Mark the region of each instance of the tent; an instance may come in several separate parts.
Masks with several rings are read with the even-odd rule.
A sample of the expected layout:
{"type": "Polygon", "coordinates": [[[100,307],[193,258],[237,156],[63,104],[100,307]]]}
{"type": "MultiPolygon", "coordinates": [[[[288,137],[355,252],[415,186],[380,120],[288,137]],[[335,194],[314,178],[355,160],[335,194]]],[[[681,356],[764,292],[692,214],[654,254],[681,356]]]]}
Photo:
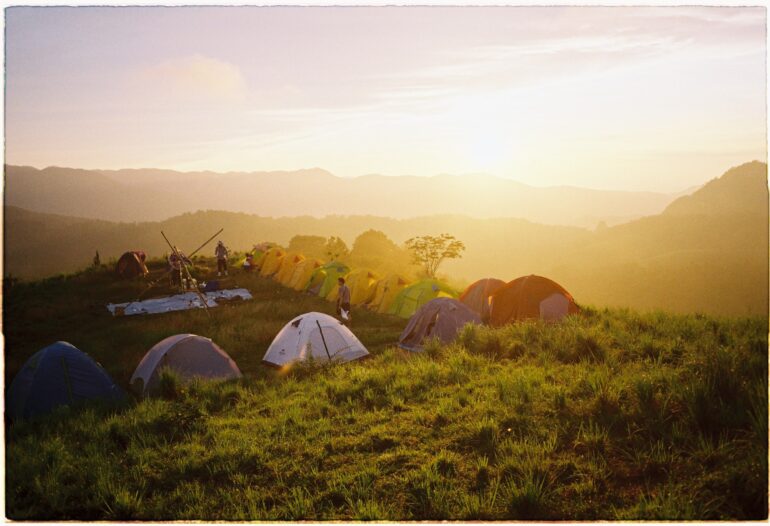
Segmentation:
{"type": "Polygon", "coordinates": [[[289,279],[288,287],[298,291],[304,290],[308,285],[312,276],[316,269],[320,268],[322,265],[322,261],[312,258],[306,258],[298,263],[295,267],[290,280],[289,279]]]}
{"type": "Polygon", "coordinates": [[[336,319],[326,314],[315,312],[310,312],[296,317],[284,326],[272,342],[263,358],[263,362],[280,367],[294,362],[307,360],[311,358],[318,361],[334,361],[345,362],[361,358],[369,354],[363,345],[349,329],[336,319]]]}
{"type": "MultiPolygon", "coordinates": [[[[358,305],[366,303],[372,300],[376,291],[376,286],[379,280],[377,276],[371,271],[364,269],[357,269],[348,273],[344,278],[350,290],[350,301],[351,305],[358,305]]],[[[329,294],[326,299],[333,302],[337,300],[339,287],[336,285],[329,294]]]]}
{"type": "Polygon", "coordinates": [[[106,371],[96,362],[86,354],[67,342],[59,341],[37,352],[26,361],[8,389],[6,409],[8,415],[12,420],[33,418],[50,412],[58,406],[70,405],[89,400],[98,400],[109,403],[123,402],[126,398],[124,391],[118,387],[106,371]]]}
{"type": "Polygon", "coordinates": [[[464,304],[455,299],[442,297],[431,300],[420,307],[410,319],[399,339],[399,347],[412,351],[422,351],[422,341],[431,338],[437,338],[443,343],[450,343],[456,336],[462,327],[468,323],[481,324],[481,317],[464,304]]]}
{"type": "Polygon", "coordinates": [[[497,290],[506,284],[504,281],[493,278],[485,278],[477,281],[467,287],[464,292],[460,295],[459,300],[481,316],[482,320],[488,319],[489,313],[489,297],[497,290]]]}
{"type": "Polygon", "coordinates": [[[433,279],[424,279],[405,288],[396,296],[387,312],[405,318],[410,318],[416,311],[420,307],[432,299],[439,297],[455,297],[454,291],[445,284],[433,279]]]}
{"type": "Polygon", "coordinates": [[[508,283],[496,291],[490,298],[490,316],[489,323],[494,326],[500,326],[514,321],[526,319],[539,318],[551,321],[556,321],[569,314],[578,313],[579,309],[570,293],[561,286],[553,281],[544,277],[533,275],[518,278],[508,283]]]}
{"type": "Polygon", "coordinates": [[[293,272],[297,264],[305,259],[303,255],[296,253],[290,253],[285,255],[278,270],[274,276],[274,279],[286,287],[293,276],[293,272]]]}
{"type": "Polygon", "coordinates": [[[132,389],[140,395],[154,394],[159,386],[160,370],[166,367],[178,374],[182,379],[188,381],[196,377],[208,379],[227,379],[240,378],[242,374],[234,361],[218,346],[210,339],[192,334],[178,334],[164,339],[152,347],[145,355],[132,375],[130,382],[132,389]]]}
{"type": "Polygon", "coordinates": [[[396,297],[408,284],[407,280],[396,274],[390,274],[377,282],[373,298],[366,306],[372,310],[381,313],[387,313],[390,306],[396,297]]]}
{"type": "Polygon", "coordinates": [[[275,246],[273,243],[268,242],[264,242],[254,246],[252,251],[253,257],[254,270],[260,270],[265,258],[268,251],[275,246]]]}
{"type": "Polygon", "coordinates": [[[346,275],[349,271],[348,266],[342,263],[336,262],[330,262],[316,269],[311,277],[306,290],[321,297],[325,297],[331,292],[333,288],[337,286],[337,279],[346,275]]]}
{"type": "Polygon", "coordinates": [[[119,259],[116,264],[115,269],[116,274],[121,278],[128,279],[146,275],[149,272],[145,264],[146,254],[142,251],[130,251],[124,253],[119,259]]]}
{"type": "Polygon", "coordinates": [[[264,258],[261,262],[260,267],[260,275],[264,277],[271,276],[277,272],[285,255],[285,251],[279,247],[273,247],[266,252],[264,258]]]}

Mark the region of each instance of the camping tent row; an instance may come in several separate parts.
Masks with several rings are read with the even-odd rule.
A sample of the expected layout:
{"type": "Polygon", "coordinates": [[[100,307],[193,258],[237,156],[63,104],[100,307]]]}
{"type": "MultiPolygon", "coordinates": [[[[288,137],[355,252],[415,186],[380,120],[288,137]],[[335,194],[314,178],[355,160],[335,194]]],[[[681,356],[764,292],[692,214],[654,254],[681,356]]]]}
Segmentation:
{"type": "Polygon", "coordinates": [[[278,246],[272,247],[253,258],[254,266],[263,277],[271,277],[283,285],[298,291],[305,291],[335,303],[338,296],[338,278],[344,277],[351,293],[351,304],[364,306],[378,313],[388,313],[407,319],[411,317],[417,309],[432,299],[440,297],[452,298],[457,296],[456,292],[449,286],[437,280],[426,279],[410,284],[405,278],[394,273],[382,277],[367,269],[351,269],[343,263],[337,262],[324,263],[314,258],[308,258],[296,252],[289,252],[278,246]]]}
{"type": "Polygon", "coordinates": [[[494,279],[479,280],[467,288],[458,300],[450,298],[436,298],[421,306],[411,318],[399,339],[399,347],[416,352],[422,349],[426,341],[435,338],[445,344],[452,342],[465,325],[486,323],[496,326],[527,319],[540,319],[548,321],[557,321],[570,314],[578,313],[579,309],[570,293],[554,281],[540,276],[532,275],[518,278],[508,283],[494,279]]]}
{"type": "MultiPolygon", "coordinates": [[[[105,404],[118,405],[127,402],[126,392],[118,386],[102,366],[85,353],[68,342],[59,341],[37,352],[26,361],[8,389],[6,409],[9,418],[14,421],[32,419],[49,413],[61,406],[75,406],[90,401],[98,401],[105,404]]],[[[196,378],[215,380],[226,380],[240,378],[242,374],[234,360],[211,339],[192,334],[178,334],[164,339],[152,347],[140,361],[130,380],[130,389],[140,396],[156,396],[162,389],[162,374],[164,370],[172,370],[182,382],[189,382],[196,378]]],[[[368,356],[368,351],[352,332],[333,317],[318,312],[311,312],[296,317],[286,324],[276,336],[264,355],[263,362],[276,367],[285,367],[299,361],[310,360],[317,362],[346,362],[368,356]]]]}

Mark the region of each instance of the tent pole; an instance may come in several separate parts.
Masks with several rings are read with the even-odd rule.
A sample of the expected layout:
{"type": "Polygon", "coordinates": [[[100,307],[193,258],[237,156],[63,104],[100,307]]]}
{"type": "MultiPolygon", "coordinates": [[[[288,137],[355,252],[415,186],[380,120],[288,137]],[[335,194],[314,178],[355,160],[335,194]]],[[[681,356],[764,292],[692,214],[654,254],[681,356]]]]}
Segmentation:
{"type": "Polygon", "coordinates": [[[222,227],[219,231],[212,236],[205,242],[199,247],[191,253],[188,257],[192,257],[193,256],[210,242],[224,230],[222,227]]]}
{"type": "Polygon", "coordinates": [[[329,360],[330,361],[331,361],[331,357],[326,343],[325,340],[322,329],[318,320],[316,320],[316,323],[318,327],[327,356],[329,360]]]}

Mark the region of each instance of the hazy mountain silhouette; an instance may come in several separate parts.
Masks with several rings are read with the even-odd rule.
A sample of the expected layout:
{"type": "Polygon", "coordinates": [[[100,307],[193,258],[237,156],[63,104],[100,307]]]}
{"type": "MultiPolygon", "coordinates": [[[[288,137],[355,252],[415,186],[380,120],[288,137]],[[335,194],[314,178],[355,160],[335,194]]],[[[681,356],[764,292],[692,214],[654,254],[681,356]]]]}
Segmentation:
{"type": "Polygon", "coordinates": [[[105,260],[119,256],[124,250],[143,249],[153,258],[169,251],[159,232],[163,229],[183,250],[192,250],[222,226],[225,230],[222,237],[232,249],[243,250],[262,240],[274,241],[285,245],[295,235],[340,236],[350,245],[359,234],[369,229],[380,230],[398,244],[413,236],[449,232],[465,242],[468,249],[462,259],[446,262],[441,271],[467,282],[483,277],[495,277],[506,280],[532,273],[548,275],[563,284],[581,303],[663,309],[686,312],[697,311],[730,315],[766,313],[768,302],[768,239],[767,164],[754,162],[734,168],[685,199],[674,202],[664,213],[596,231],[573,227],[551,226],[513,218],[481,219],[458,215],[442,215],[405,219],[370,216],[346,216],[273,218],[219,211],[188,213],[160,222],[118,223],[37,213],[6,206],[5,227],[5,272],[18,277],[31,278],[87,267],[97,249],[105,260]]]}
{"type": "Polygon", "coordinates": [[[478,218],[517,217],[540,223],[592,227],[601,221],[612,224],[660,212],[680,194],[596,190],[565,186],[542,188],[529,186],[515,181],[484,175],[463,176],[441,175],[432,177],[367,175],[353,178],[341,178],[319,168],[286,172],[191,172],[185,173],[157,169],[87,170],[53,167],[42,169],[8,165],[6,169],[6,204],[34,211],[117,221],[155,221],[198,210],[220,210],[276,217],[344,215],[369,215],[402,218],[458,213],[478,218]]]}
{"type": "Polygon", "coordinates": [[[691,195],[682,196],[670,204],[663,212],[667,215],[696,215],[703,214],[710,215],[753,214],[768,215],[767,164],[757,161],[753,161],[731,169],[722,176],[709,182],[698,191],[691,195]]]}

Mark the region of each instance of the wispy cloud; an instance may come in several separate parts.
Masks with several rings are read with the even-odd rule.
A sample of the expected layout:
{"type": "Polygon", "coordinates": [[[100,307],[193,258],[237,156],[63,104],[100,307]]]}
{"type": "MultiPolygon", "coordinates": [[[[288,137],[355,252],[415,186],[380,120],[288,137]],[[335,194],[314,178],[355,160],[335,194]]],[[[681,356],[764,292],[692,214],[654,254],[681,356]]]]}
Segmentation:
{"type": "Polygon", "coordinates": [[[248,92],[242,71],[235,64],[201,55],[193,55],[168,60],[142,68],[136,72],[135,79],[144,93],[161,98],[173,97],[178,100],[195,99],[223,100],[229,102],[243,100],[248,92]]]}

